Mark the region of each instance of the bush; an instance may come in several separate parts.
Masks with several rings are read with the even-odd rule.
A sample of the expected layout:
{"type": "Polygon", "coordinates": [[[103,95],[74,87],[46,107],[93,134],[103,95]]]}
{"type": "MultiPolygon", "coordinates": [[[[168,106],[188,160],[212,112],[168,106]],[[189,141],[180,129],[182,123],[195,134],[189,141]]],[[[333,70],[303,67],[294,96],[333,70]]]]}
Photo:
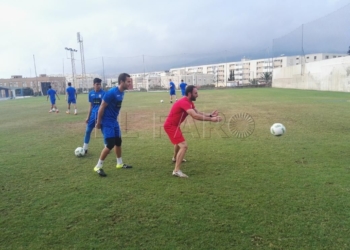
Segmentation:
{"type": "Polygon", "coordinates": [[[153,85],[149,87],[149,90],[166,90],[168,89],[160,85],[153,85]]]}
{"type": "Polygon", "coordinates": [[[199,85],[198,87],[201,89],[214,89],[215,88],[215,84],[207,84],[205,85],[199,85]]]}

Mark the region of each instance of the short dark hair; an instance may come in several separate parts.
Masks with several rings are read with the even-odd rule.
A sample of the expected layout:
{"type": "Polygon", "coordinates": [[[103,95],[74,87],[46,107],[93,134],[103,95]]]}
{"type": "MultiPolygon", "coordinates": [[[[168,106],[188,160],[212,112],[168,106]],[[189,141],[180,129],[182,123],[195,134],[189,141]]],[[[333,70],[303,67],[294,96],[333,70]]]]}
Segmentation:
{"type": "Polygon", "coordinates": [[[93,84],[97,83],[101,83],[103,81],[99,78],[94,78],[93,80],[93,84]]]}
{"type": "Polygon", "coordinates": [[[188,93],[192,93],[193,89],[197,87],[193,85],[189,85],[186,87],[185,94],[187,97],[188,93]]]}
{"type": "Polygon", "coordinates": [[[71,82],[68,82],[68,86],[71,86],[71,82]]]}
{"type": "Polygon", "coordinates": [[[118,78],[118,84],[119,86],[122,81],[125,82],[128,76],[129,78],[130,76],[130,75],[126,73],[121,73],[118,78]]]}
{"type": "Polygon", "coordinates": [[[182,82],[184,81],[182,80],[181,80],[182,82]]]}

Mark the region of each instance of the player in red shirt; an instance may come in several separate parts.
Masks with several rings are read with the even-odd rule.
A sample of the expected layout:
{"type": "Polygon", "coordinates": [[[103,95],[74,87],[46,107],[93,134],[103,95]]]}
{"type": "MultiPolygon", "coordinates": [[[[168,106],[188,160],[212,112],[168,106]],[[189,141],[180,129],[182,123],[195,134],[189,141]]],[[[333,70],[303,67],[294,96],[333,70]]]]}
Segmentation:
{"type": "Polygon", "coordinates": [[[186,160],[183,159],[188,148],[187,143],[184,138],[181,131],[180,127],[181,123],[185,120],[188,115],[197,120],[206,121],[219,122],[222,120],[220,116],[218,116],[218,111],[214,111],[210,114],[208,114],[197,111],[193,102],[198,96],[198,92],[196,86],[192,85],[188,85],[185,92],[185,96],[176,102],[172,107],[166,120],[164,124],[164,129],[168,136],[170,140],[174,145],[174,152],[173,161],[175,161],[175,168],[173,172],[173,176],[182,177],[189,177],[180,170],[181,163],[186,160]]]}

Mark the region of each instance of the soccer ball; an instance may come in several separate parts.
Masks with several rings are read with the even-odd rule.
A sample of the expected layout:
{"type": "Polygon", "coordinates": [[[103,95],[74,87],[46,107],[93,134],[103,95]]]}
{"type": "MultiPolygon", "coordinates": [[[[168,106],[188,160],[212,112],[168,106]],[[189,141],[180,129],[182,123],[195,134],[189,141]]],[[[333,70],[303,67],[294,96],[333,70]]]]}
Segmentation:
{"type": "Polygon", "coordinates": [[[81,157],[85,155],[85,150],[81,147],[79,147],[75,149],[75,154],[77,157],[81,157]]]}
{"type": "Polygon", "coordinates": [[[163,103],[163,100],[160,100],[161,103],[163,103]]]}
{"type": "Polygon", "coordinates": [[[286,129],[284,125],[280,123],[276,123],[272,125],[270,129],[271,134],[277,136],[279,136],[283,135],[286,131],[286,129]]]}

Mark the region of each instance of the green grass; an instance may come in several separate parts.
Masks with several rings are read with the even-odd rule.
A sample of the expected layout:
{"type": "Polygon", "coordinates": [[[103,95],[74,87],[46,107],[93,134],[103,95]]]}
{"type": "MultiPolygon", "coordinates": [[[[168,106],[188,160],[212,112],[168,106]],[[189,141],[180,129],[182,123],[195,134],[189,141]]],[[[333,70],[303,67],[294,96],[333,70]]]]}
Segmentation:
{"type": "Polygon", "coordinates": [[[100,131],[95,139],[93,131],[88,154],[80,159],[74,156],[74,149],[82,145],[88,104],[86,95],[80,95],[78,101],[78,116],[66,115],[64,98],[57,102],[61,112],[57,114],[48,114],[49,105],[44,97],[0,101],[0,183],[1,189],[0,216],[0,249],[350,249],[350,224],[349,149],[350,133],[349,118],[350,99],[348,93],[271,89],[236,89],[210,91],[200,90],[196,106],[198,110],[209,112],[217,108],[227,120],[219,125],[188,120],[184,128],[189,147],[182,170],[191,178],[183,179],[172,177],[172,146],[160,126],[170,107],[167,93],[127,93],[123,104],[120,122],[123,130],[123,161],[135,167],[129,170],[115,170],[115,155],[108,155],[104,165],[108,178],[100,178],[93,171],[103,145],[100,131]],[[231,116],[240,113],[249,113],[255,121],[255,130],[251,136],[242,139],[233,136],[227,126],[231,116]],[[268,130],[275,121],[286,125],[287,133],[281,137],[273,137],[268,130]]]}

